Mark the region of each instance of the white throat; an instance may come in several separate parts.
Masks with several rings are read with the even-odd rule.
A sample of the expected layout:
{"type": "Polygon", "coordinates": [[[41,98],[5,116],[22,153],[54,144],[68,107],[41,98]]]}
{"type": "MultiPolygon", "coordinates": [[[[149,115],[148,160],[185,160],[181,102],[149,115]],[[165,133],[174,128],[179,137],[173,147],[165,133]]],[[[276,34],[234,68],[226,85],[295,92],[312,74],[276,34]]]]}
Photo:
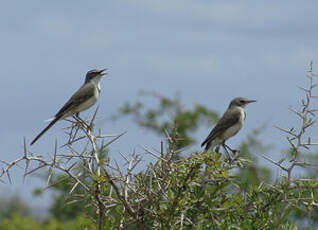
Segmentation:
{"type": "Polygon", "coordinates": [[[240,121],[243,122],[244,122],[246,115],[245,114],[244,107],[240,106],[237,106],[237,107],[239,110],[241,114],[241,116],[240,121]]]}
{"type": "Polygon", "coordinates": [[[94,78],[90,81],[99,89],[97,90],[101,91],[101,88],[100,83],[101,77],[95,77],[97,78],[94,78]]]}

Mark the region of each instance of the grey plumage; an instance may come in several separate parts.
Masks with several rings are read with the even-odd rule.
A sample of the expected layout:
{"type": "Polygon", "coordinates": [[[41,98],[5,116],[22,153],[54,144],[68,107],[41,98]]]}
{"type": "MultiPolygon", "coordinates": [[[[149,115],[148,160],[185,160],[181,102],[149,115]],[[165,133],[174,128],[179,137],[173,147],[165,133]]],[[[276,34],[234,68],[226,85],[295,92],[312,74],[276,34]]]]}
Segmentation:
{"type": "Polygon", "coordinates": [[[244,122],[245,118],[245,114],[244,107],[248,104],[256,100],[250,100],[241,97],[237,97],[232,100],[228,108],[216,125],[212,130],[206,139],[202,142],[201,147],[205,146],[205,151],[208,151],[216,146],[225,145],[225,141],[231,137],[237,134],[237,133],[241,128],[244,122]]]}
{"type": "Polygon", "coordinates": [[[106,75],[106,73],[102,73],[107,69],[98,70],[94,69],[95,70],[88,71],[86,75],[85,81],[81,88],[74,93],[71,97],[57,113],[47,127],[41,131],[31,143],[31,146],[50,128],[58,121],[65,118],[73,115],[77,115],[81,112],[89,108],[94,105],[99,97],[100,89],[99,83],[103,75],[106,75]]]}

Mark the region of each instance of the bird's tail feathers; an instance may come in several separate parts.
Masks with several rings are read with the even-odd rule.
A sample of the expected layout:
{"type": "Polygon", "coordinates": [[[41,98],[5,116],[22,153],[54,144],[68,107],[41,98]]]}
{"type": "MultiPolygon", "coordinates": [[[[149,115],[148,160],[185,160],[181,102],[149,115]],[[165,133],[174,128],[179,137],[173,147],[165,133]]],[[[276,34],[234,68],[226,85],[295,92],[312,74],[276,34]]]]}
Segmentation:
{"type": "Polygon", "coordinates": [[[201,144],[201,147],[203,147],[206,143],[207,145],[208,139],[205,139],[201,144]]]}
{"type": "Polygon", "coordinates": [[[54,120],[55,119],[56,119],[55,115],[54,117],[48,119],[43,122],[50,122],[54,120]]]}
{"type": "Polygon", "coordinates": [[[38,137],[37,135],[36,138],[29,144],[32,145],[44,134],[44,133],[56,123],[59,119],[58,117],[55,117],[49,124],[46,128],[41,131],[39,135],[38,133],[38,137]]]}
{"type": "Polygon", "coordinates": [[[216,146],[216,142],[213,140],[211,141],[206,141],[201,144],[201,146],[202,148],[205,144],[205,148],[203,152],[204,153],[209,152],[207,151],[214,150],[212,149],[216,146]]]}

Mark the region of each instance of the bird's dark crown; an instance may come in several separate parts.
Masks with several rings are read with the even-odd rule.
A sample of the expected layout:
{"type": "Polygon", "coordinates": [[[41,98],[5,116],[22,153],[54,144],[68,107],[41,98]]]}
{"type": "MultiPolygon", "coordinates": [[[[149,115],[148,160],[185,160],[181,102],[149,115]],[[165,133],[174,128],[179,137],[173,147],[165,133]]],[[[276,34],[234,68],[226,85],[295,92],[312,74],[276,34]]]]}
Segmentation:
{"type": "Polygon", "coordinates": [[[257,102],[254,100],[250,100],[246,98],[240,97],[236,97],[238,98],[234,98],[230,103],[229,107],[236,106],[244,107],[248,104],[253,102],[257,102]]]}
{"type": "Polygon", "coordinates": [[[102,73],[107,69],[97,70],[99,69],[95,69],[88,71],[86,75],[85,82],[86,83],[93,79],[94,78],[100,76],[106,75],[108,73],[102,73]]]}

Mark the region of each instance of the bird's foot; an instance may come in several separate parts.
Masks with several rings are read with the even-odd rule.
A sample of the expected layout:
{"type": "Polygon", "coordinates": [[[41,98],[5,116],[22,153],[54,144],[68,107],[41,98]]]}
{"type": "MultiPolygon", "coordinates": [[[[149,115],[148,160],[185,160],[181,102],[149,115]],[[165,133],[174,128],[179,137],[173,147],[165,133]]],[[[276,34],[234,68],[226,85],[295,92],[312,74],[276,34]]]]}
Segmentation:
{"type": "Polygon", "coordinates": [[[87,132],[92,132],[93,130],[93,124],[88,124],[87,127],[87,132]]]}
{"type": "Polygon", "coordinates": [[[77,115],[79,114],[73,116],[73,118],[78,122],[79,126],[83,126],[81,127],[87,130],[87,132],[92,131],[92,128],[90,124],[86,124],[88,123],[82,119],[77,115]]]}
{"type": "Polygon", "coordinates": [[[227,160],[229,164],[230,163],[232,162],[232,158],[228,151],[225,149],[225,152],[227,156],[227,160]]]}
{"type": "Polygon", "coordinates": [[[232,163],[234,159],[229,155],[228,156],[227,161],[230,165],[232,163]]]}
{"type": "Polygon", "coordinates": [[[224,145],[226,149],[230,150],[234,155],[236,155],[240,153],[240,150],[233,149],[228,146],[229,145],[224,145]]]}
{"type": "Polygon", "coordinates": [[[233,149],[232,151],[231,149],[232,152],[235,156],[240,154],[240,150],[233,149]]]}

